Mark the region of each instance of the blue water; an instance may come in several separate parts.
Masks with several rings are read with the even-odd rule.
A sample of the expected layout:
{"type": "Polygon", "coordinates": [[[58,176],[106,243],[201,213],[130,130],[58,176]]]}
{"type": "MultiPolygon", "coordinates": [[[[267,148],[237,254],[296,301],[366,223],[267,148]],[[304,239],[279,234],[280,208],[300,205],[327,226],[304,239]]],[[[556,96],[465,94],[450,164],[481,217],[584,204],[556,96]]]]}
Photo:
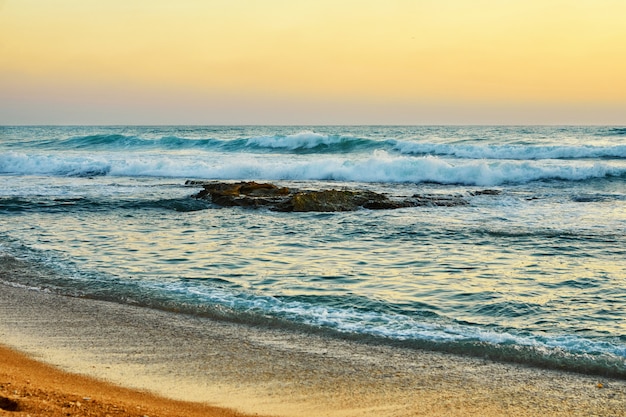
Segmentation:
{"type": "Polygon", "coordinates": [[[0,127],[0,280],[10,285],[212,317],[359,339],[469,354],[554,368],[626,377],[626,128],[618,127],[107,127],[0,127]],[[389,210],[330,213],[279,213],[263,209],[220,208],[207,201],[190,198],[200,187],[184,186],[186,180],[258,180],[299,188],[363,188],[399,197],[416,194],[459,195],[470,204],[457,207],[417,207],[389,210]],[[480,194],[488,188],[500,194],[480,194]]]}

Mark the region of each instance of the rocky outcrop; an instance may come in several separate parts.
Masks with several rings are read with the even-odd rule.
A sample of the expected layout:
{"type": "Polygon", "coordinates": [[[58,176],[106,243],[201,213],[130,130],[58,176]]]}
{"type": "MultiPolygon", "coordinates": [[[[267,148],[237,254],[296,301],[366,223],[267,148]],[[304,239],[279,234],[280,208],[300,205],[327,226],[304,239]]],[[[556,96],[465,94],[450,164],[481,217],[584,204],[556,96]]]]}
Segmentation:
{"type": "Polygon", "coordinates": [[[349,190],[301,190],[278,186],[268,183],[246,182],[231,183],[223,182],[203,182],[187,181],[187,185],[202,186],[203,190],[192,197],[200,199],[206,199],[219,206],[230,207],[238,206],[255,208],[260,207],[265,207],[271,210],[286,212],[326,212],[353,211],[362,208],[376,210],[423,206],[451,206],[468,205],[467,200],[460,196],[444,195],[415,195],[410,198],[398,199],[393,199],[384,194],[359,189],[349,190]]]}

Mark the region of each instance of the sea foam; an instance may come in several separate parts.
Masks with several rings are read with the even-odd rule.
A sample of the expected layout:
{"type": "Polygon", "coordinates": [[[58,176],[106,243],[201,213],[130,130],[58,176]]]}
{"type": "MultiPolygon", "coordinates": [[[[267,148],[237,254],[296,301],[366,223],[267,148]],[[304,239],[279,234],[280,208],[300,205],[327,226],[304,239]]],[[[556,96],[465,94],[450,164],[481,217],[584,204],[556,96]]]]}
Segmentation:
{"type": "Polygon", "coordinates": [[[404,154],[452,156],[459,158],[478,159],[502,159],[525,160],[558,159],[576,159],[607,158],[626,159],[626,145],[594,146],[590,145],[580,146],[562,146],[554,145],[550,146],[528,145],[496,145],[456,144],[426,143],[410,141],[398,141],[393,148],[404,154]]]}
{"type": "Polygon", "coordinates": [[[554,180],[575,181],[626,175],[626,164],[620,161],[578,161],[556,160],[526,161],[507,160],[449,159],[432,156],[417,157],[391,154],[384,151],[376,151],[371,156],[351,158],[334,155],[319,155],[313,158],[300,158],[296,156],[271,156],[248,154],[221,154],[208,157],[204,154],[169,155],[151,154],[101,154],[96,158],[79,154],[67,155],[28,154],[11,152],[0,154],[0,174],[71,176],[95,176],[104,175],[137,177],[141,176],[158,177],[217,179],[230,180],[248,179],[289,180],[316,180],[397,183],[418,183],[427,182],[447,184],[480,185],[520,184],[541,180],[554,180]]]}

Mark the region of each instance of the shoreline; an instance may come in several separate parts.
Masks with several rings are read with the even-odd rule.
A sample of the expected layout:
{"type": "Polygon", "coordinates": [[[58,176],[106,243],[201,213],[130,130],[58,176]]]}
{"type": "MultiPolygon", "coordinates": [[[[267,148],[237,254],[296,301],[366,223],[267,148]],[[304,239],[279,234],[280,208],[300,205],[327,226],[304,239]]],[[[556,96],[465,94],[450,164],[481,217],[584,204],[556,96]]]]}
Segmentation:
{"type": "Polygon", "coordinates": [[[84,375],[141,392],[148,391],[166,401],[189,401],[203,407],[207,404],[248,414],[287,416],[406,416],[435,415],[464,416],[468,415],[565,416],[601,415],[626,416],[626,381],[533,368],[441,353],[396,347],[373,345],[284,330],[271,330],[96,300],[68,297],[0,284],[0,344],[64,371],[84,375]]]}

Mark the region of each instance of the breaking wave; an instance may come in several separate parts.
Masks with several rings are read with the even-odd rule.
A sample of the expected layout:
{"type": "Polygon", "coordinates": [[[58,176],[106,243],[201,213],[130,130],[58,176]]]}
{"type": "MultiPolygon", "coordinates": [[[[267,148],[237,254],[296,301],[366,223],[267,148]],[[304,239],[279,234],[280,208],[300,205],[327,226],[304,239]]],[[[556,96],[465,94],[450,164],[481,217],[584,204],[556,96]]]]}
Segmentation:
{"type": "Polygon", "coordinates": [[[395,183],[421,183],[425,182],[445,184],[482,185],[520,184],[536,181],[554,180],[577,181],[626,175],[626,165],[617,161],[531,161],[458,159],[452,160],[429,156],[419,157],[392,154],[378,150],[371,155],[358,158],[349,158],[336,155],[311,158],[285,157],[248,154],[224,154],[217,158],[207,158],[202,154],[180,156],[155,154],[103,155],[92,157],[77,155],[35,155],[11,152],[0,155],[0,174],[71,176],[89,177],[106,175],[115,176],[220,179],[317,180],[395,183]]]}
{"type": "MultiPolygon", "coordinates": [[[[323,154],[368,153],[378,150],[408,155],[422,156],[427,155],[446,156],[465,159],[501,159],[524,160],[559,159],[596,159],[600,158],[626,159],[626,144],[598,145],[556,145],[514,144],[488,145],[477,142],[463,143],[438,143],[418,138],[401,140],[392,138],[378,139],[333,134],[329,135],[308,131],[304,131],[295,134],[285,135],[270,135],[231,139],[209,138],[187,138],[175,136],[166,136],[158,138],[143,138],[136,136],[113,134],[92,135],[39,142],[35,147],[53,150],[73,150],[77,151],[92,150],[126,151],[131,150],[162,150],[240,152],[278,153],[319,153],[323,154]]],[[[612,129],[612,135],[624,135],[620,129],[612,129]]]]}

